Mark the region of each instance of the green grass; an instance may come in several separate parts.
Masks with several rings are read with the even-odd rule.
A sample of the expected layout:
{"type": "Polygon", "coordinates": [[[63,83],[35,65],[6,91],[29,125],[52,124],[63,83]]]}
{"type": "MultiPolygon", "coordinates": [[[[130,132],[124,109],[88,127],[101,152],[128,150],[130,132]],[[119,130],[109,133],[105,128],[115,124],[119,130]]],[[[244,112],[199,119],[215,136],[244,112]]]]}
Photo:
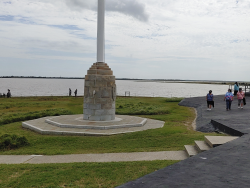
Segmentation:
{"type": "Polygon", "coordinates": [[[81,163],[59,164],[43,164],[35,165],[31,164],[11,165],[0,165],[0,187],[4,188],[19,187],[79,187],[92,188],[105,187],[103,188],[114,187],[123,184],[127,182],[138,178],[152,172],[177,162],[178,161],[145,161],[141,162],[127,162],[105,163],[81,163]]]}
{"type": "Polygon", "coordinates": [[[9,98],[11,99],[4,98],[0,98],[0,125],[2,125],[15,122],[22,121],[39,118],[41,117],[67,114],[71,114],[75,112],[73,108],[68,107],[69,103],[73,105],[76,100],[75,98],[57,97],[31,97],[29,98],[9,98]]]}
{"type": "Polygon", "coordinates": [[[37,113],[42,116],[52,115],[56,112],[68,112],[68,114],[82,114],[83,102],[82,98],[66,97],[35,97],[33,98],[15,98],[7,99],[0,98],[0,113],[1,115],[0,122],[7,118],[14,123],[4,124],[0,126],[0,135],[5,134],[15,134],[19,136],[24,136],[29,140],[30,145],[14,150],[8,150],[0,151],[1,155],[14,154],[20,155],[23,154],[36,154],[45,155],[68,154],[100,153],[121,152],[133,152],[156,151],[166,151],[183,150],[185,144],[193,144],[195,140],[203,140],[205,135],[217,135],[213,133],[206,134],[192,130],[191,123],[195,119],[194,109],[178,106],[178,102],[182,99],[151,98],[131,97],[118,97],[116,102],[117,110],[117,114],[129,114],[134,115],[141,114],[138,116],[165,121],[165,126],[161,128],[132,133],[101,137],[93,136],[61,136],[41,135],[35,132],[22,128],[21,123],[16,117],[20,113],[23,120],[30,119],[31,115],[36,113],[45,111],[49,113],[37,113]]]}
{"type": "MultiPolygon", "coordinates": [[[[4,134],[15,134],[18,136],[25,136],[31,144],[14,150],[4,150],[0,151],[0,155],[29,154],[54,155],[59,154],[107,153],[112,152],[132,152],[155,151],[183,150],[185,144],[194,144],[194,140],[203,140],[205,135],[217,135],[214,133],[206,134],[192,130],[191,124],[195,117],[194,109],[178,106],[178,102],[182,99],[174,98],[118,97],[116,101],[116,114],[128,114],[165,121],[164,127],[162,128],[132,133],[101,137],[93,136],[59,136],[41,135],[35,132],[22,128],[21,122],[29,119],[62,114],[82,114],[83,102],[83,98],[65,97],[31,97],[27,98],[0,98],[0,136],[4,134]]],[[[140,162],[95,163],[46,164],[36,164],[0,165],[0,187],[91,187],[114,187],[135,179],[179,161],[142,161],[140,162]]]]}

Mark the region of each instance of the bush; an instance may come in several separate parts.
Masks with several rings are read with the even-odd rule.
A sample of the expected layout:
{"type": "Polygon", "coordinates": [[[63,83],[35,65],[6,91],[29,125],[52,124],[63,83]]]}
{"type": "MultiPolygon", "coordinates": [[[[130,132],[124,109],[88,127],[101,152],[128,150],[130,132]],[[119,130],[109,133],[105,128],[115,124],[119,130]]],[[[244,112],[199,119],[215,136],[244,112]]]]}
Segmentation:
{"type": "Polygon", "coordinates": [[[0,137],[0,150],[8,150],[15,149],[19,148],[23,146],[29,145],[29,143],[27,139],[25,138],[27,137],[22,136],[18,136],[14,134],[13,135],[5,134],[0,137]]]}

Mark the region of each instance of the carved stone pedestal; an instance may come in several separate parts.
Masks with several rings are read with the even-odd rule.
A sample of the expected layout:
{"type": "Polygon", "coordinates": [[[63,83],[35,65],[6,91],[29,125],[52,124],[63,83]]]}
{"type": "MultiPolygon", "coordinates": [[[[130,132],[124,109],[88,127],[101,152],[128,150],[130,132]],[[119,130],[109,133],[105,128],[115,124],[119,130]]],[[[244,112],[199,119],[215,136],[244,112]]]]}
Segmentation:
{"type": "Polygon", "coordinates": [[[84,115],[83,119],[85,120],[98,121],[107,121],[114,120],[115,118],[115,107],[116,91],[115,76],[113,76],[113,72],[106,63],[98,62],[93,64],[91,68],[88,71],[86,77],[85,75],[84,98],[84,115]]]}

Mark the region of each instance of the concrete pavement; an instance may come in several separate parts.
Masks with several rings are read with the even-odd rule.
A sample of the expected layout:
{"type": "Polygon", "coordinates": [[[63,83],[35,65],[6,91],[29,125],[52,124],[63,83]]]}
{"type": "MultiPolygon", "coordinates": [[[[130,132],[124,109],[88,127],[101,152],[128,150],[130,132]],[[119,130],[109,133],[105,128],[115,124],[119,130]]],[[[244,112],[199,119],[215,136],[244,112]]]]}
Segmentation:
{"type": "Polygon", "coordinates": [[[187,158],[188,157],[185,151],[160,151],[158,152],[144,152],[122,153],[115,153],[93,154],[83,154],[61,155],[46,156],[40,155],[0,155],[0,164],[18,164],[27,163],[31,164],[54,163],[63,163],[86,162],[113,162],[136,161],[141,161],[164,160],[183,160],[187,158]]]}

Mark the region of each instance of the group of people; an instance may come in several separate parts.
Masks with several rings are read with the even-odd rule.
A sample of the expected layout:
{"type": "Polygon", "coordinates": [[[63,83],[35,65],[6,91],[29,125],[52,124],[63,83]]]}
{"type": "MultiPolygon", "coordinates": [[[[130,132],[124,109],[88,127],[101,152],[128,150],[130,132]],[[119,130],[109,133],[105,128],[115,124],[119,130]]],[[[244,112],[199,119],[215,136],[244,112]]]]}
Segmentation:
{"type": "MultiPolygon", "coordinates": [[[[233,94],[231,89],[228,89],[228,92],[225,94],[224,101],[226,101],[226,111],[231,110],[231,106],[233,99],[234,101],[234,96],[238,95],[237,96],[238,102],[238,108],[239,108],[243,109],[243,105],[246,105],[245,94],[242,89],[243,88],[240,88],[237,82],[235,82],[234,89],[234,94],[233,94]]],[[[206,97],[207,105],[207,110],[211,110],[212,106],[214,107],[214,97],[212,93],[212,90],[210,90],[206,97]]]]}
{"type": "MultiPolygon", "coordinates": [[[[10,89],[8,89],[7,96],[7,98],[11,98],[11,94],[10,89]]],[[[1,94],[0,92],[0,97],[5,97],[7,95],[5,93],[1,94]]]]}
{"type": "MultiPolygon", "coordinates": [[[[71,88],[69,88],[69,96],[71,96],[72,90],[71,92],[71,88]]],[[[77,95],[77,88],[74,92],[75,98],[77,95]]]]}

